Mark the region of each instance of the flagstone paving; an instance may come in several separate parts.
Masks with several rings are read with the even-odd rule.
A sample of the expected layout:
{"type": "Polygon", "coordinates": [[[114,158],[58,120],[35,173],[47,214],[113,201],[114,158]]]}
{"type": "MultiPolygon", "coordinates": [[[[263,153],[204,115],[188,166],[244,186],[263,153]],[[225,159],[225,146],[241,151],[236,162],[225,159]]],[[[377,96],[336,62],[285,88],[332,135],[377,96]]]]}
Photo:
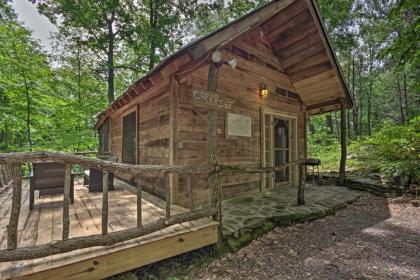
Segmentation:
{"type": "Polygon", "coordinates": [[[277,224],[282,224],[286,225],[295,222],[315,219],[343,207],[346,203],[353,202],[364,193],[343,187],[335,186],[315,186],[308,185],[305,190],[305,206],[297,205],[297,187],[289,186],[280,187],[260,193],[228,199],[222,202],[222,229],[223,235],[228,236],[232,235],[237,236],[244,230],[253,229],[263,226],[266,222],[271,221],[277,224]]]}

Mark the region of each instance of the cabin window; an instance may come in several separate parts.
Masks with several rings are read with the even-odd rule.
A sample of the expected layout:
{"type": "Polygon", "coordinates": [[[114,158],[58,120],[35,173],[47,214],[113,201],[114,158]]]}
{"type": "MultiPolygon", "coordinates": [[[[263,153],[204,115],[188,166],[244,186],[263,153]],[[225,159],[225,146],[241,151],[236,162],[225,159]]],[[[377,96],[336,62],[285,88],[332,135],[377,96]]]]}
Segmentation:
{"type": "Polygon", "coordinates": [[[122,153],[122,162],[130,164],[137,164],[137,147],[136,149],[137,143],[137,112],[135,111],[124,116],[122,126],[123,126],[122,153]]]}
{"type": "Polygon", "coordinates": [[[102,153],[106,152],[110,152],[110,123],[109,118],[99,127],[98,131],[99,137],[99,152],[102,153]]]}

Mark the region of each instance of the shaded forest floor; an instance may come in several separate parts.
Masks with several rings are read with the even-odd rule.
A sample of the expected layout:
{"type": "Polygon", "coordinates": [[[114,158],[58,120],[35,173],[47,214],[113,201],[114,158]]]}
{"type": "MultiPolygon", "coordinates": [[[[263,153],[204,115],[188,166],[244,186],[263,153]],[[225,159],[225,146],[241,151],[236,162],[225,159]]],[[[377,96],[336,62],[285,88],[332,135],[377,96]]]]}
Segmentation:
{"type": "Polygon", "coordinates": [[[397,203],[390,199],[380,197],[368,196],[340,211],[334,216],[330,216],[313,222],[295,225],[285,228],[277,228],[237,252],[219,260],[214,261],[206,267],[195,272],[195,279],[420,279],[420,252],[417,247],[420,242],[420,229],[418,225],[420,217],[420,208],[416,208],[405,202],[397,203]]]}
{"type": "MultiPolygon", "coordinates": [[[[139,279],[298,279],[420,279],[420,252],[417,247],[420,242],[420,229],[418,225],[420,217],[420,208],[413,207],[408,200],[395,199],[366,195],[353,204],[331,216],[311,222],[285,227],[279,227],[255,240],[249,245],[234,253],[229,253],[219,258],[211,257],[211,249],[203,249],[164,261],[139,269],[136,273],[139,279]]],[[[126,279],[122,274],[119,279],[126,279]]]]}

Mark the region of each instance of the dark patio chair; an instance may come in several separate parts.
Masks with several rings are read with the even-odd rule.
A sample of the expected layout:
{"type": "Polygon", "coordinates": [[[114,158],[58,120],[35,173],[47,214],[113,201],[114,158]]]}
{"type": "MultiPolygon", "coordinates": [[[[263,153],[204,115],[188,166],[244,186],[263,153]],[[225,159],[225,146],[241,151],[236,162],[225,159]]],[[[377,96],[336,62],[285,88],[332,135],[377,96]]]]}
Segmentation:
{"type": "MultiPolygon", "coordinates": [[[[65,172],[66,167],[64,163],[52,162],[43,162],[41,163],[33,163],[33,167],[32,171],[30,175],[30,194],[29,209],[32,210],[34,205],[34,194],[37,189],[40,197],[48,195],[55,195],[64,193],[65,172]]],[[[71,174],[70,197],[72,205],[74,202],[74,175],[71,174]]]]}
{"type": "MultiPolygon", "coordinates": [[[[89,191],[90,192],[102,192],[103,190],[103,172],[104,171],[93,168],[88,169],[90,170],[85,170],[84,173],[84,185],[88,185],[89,191]]],[[[111,172],[109,175],[108,182],[109,190],[114,190],[114,173],[111,172]]],[[[107,160],[113,162],[117,162],[118,158],[114,156],[101,156],[98,158],[105,160],[107,160]]]]}

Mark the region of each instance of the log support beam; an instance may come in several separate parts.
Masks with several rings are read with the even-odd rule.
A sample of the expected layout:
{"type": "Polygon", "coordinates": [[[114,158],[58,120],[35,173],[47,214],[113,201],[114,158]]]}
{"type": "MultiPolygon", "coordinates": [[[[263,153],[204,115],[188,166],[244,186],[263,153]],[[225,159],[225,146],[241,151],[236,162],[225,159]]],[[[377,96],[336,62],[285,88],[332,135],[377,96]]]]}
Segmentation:
{"type": "Polygon", "coordinates": [[[339,171],[339,185],[344,185],[345,183],[345,170],[346,166],[347,150],[347,142],[346,119],[347,113],[346,115],[345,99],[340,99],[341,109],[340,114],[341,112],[341,126],[340,140],[341,148],[341,155],[339,171]]]}
{"type": "Polygon", "coordinates": [[[71,164],[66,164],[65,172],[64,185],[64,189],[63,210],[63,223],[62,240],[64,241],[68,240],[69,236],[70,222],[69,216],[70,198],[71,177],[71,164]]]}
{"type": "Polygon", "coordinates": [[[9,174],[11,174],[13,182],[12,206],[10,216],[9,223],[7,227],[7,250],[14,250],[17,248],[18,234],[18,227],[20,211],[21,207],[22,191],[22,186],[21,165],[19,164],[13,164],[9,165],[6,165],[9,174]]]}

